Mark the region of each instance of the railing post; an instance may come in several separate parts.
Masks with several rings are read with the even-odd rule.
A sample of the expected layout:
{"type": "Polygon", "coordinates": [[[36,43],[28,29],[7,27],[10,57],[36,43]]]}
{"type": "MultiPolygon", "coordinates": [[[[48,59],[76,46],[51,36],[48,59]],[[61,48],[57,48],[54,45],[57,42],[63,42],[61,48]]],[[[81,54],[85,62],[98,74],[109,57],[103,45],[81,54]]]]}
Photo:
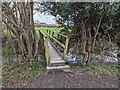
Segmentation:
{"type": "Polygon", "coordinates": [[[39,48],[42,50],[43,54],[42,55],[43,57],[41,58],[45,57],[45,50],[44,39],[44,35],[40,32],[42,31],[39,31],[40,41],[41,45],[40,47],[40,43],[38,47],[39,48]],[[40,48],[41,46],[43,48],[40,48]]]}
{"type": "Polygon", "coordinates": [[[47,28],[47,32],[48,34],[48,30],[47,28]]]}
{"type": "Polygon", "coordinates": [[[66,39],[64,51],[64,61],[67,53],[69,40],[69,37],[66,37],[66,39]]]}
{"type": "Polygon", "coordinates": [[[59,34],[57,34],[57,38],[59,41],[59,34]]]}
{"type": "Polygon", "coordinates": [[[49,60],[48,47],[48,36],[46,36],[45,39],[45,54],[47,62],[47,67],[49,64],[49,60]]]}
{"type": "Polygon", "coordinates": [[[54,32],[52,32],[52,37],[54,37],[54,32]]]}
{"type": "Polygon", "coordinates": [[[49,31],[49,34],[51,37],[50,33],[51,35],[51,31],[49,31]]]}

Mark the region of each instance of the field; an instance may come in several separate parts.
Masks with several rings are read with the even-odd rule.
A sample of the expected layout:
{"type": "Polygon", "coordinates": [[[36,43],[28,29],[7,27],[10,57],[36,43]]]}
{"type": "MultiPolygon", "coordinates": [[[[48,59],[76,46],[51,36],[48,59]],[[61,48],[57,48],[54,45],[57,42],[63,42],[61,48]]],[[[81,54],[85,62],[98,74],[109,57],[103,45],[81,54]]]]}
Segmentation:
{"type": "MultiPolygon", "coordinates": [[[[60,32],[61,29],[64,29],[62,28],[50,28],[42,27],[38,28],[40,27],[35,27],[35,29],[38,36],[39,34],[39,30],[41,30],[45,35],[47,32],[47,30],[54,31],[56,33],[60,32]]],[[[9,34],[8,30],[5,28],[2,30],[4,31],[2,32],[7,34],[8,33],[9,34]]]]}
{"type": "Polygon", "coordinates": [[[37,33],[38,34],[39,34],[39,30],[41,30],[45,35],[47,32],[47,30],[54,31],[56,33],[60,32],[61,29],[64,29],[62,28],[48,28],[44,27],[38,28],[40,27],[35,27],[35,29],[37,33]]]}

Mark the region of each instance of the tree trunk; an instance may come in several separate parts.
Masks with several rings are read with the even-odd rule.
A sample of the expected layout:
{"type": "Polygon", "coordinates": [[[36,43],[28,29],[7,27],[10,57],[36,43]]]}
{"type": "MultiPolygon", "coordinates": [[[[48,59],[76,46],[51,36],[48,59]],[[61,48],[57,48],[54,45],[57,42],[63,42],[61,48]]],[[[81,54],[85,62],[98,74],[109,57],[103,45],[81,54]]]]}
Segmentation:
{"type": "Polygon", "coordinates": [[[82,21],[82,27],[83,25],[82,30],[82,48],[83,60],[83,64],[85,67],[86,63],[85,62],[87,61],[87,57],[86,46],[86,42],[87,38],[85,25],[82,21]]]}
{"type": "Polygon", "coordinates": [[[101,19],[99,21],[97,29],[95,33],[94,39],[93,39],[92,52],[94,52],[95,42],[96,42],[96,38],[98,34],[98,33],[101,23],[103,17],[101,17],[101,19]]]}
{"type": "Polygon", "coordinates": [[[90,59],[91,53],[91,29],[89,27],[87,31],[88,33],[88,52],[87,65],[91,64],[90,63],[90,59]]]}
{"type": "Polygon", "coordinates": [[[38,43],[38,38],[36,34],[34,26],[33,13],[33,2],[19,2],[9,3],[8,5],[8,2],[4,2],[2,5],[4,9],[3,13],[2,14],[3,17],[2,20],[10,29],[13,34],[16,38],[16,45],[17,43],[19,47],[17,48],[20,48],[20,53],[22,54],[23,58],[23,59],[31,61],[32,60],[37,56],[39,50],[38,45],[39,47],[41,43],[38,43]],[[18,11],[13,11],[16,10],[18,11]],[[8,21],[5,20],[7,19],[8,21]]]}

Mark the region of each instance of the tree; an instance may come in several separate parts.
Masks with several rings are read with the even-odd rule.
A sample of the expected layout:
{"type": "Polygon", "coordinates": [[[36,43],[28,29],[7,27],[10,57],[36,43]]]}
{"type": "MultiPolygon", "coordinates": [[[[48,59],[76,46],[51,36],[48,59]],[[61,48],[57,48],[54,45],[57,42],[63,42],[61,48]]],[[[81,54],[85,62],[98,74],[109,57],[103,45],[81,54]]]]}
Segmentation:
{"type": "MultiPolygon", "coordinates": [[[[90,54],[95,52],[97,42],[101,42],[100,39],[105,39],[106,42],[109,42],[111,38],[112,39],[115,40],[114,38],[116,35],[112,37],[110,32],[112,32],[114,27],[114,32],[118,33],[117,32],[115,29],[116,29],[116,25],[120,22],[117,20],[120,15],[118,15],[119,9],[119,3],[101,2],[92,2],[88,3],[82,2],[54,2],[52,3],[48,2],[46,3],[41,3],[42,7],[44,6],[44,10],[43,8],[42,11],[43,11],[47,12],[56,17],[57,20],[56,21],[63,26],[65,30],[63,31],[66,31],[70,29],[72,30],[70,33],[70,35],[72,43],[76,43],[75,42],[79,44],[80,41],[81,43],[81,45],[79,51],[82,51],[83,58],[83,62],[88,65],[89,64],[91,60],[90,59],[90,54]],[[114,18],[117,16],[117,19],[114,18]],[[117,23],[114,22],[118,21],[117,22],[117,23]]],[[[37,7],[37,10],[41,10],[39,7],[37,7]]],[[[72,44],[71,46],[73,46],[72,44]]]]}
{"type": "Polygon", "coordinates": [[[24,60],[31,60],[29,61],[33,60],[36,57],[38,57],[38,51],[42,50],[41,49],[40,47],[37,47],[41,44],[39,39],[36,34],[34,26],[33,13],[33,2],[6,2],[2,3],[2,20],[9,28],[10,32],[12,32],[12,37],[15,39],[13,39],[16,43],[16,47],[17,47],[19,48],[15,48],[20,52],[17,54],[21,54],[24,60]]]}

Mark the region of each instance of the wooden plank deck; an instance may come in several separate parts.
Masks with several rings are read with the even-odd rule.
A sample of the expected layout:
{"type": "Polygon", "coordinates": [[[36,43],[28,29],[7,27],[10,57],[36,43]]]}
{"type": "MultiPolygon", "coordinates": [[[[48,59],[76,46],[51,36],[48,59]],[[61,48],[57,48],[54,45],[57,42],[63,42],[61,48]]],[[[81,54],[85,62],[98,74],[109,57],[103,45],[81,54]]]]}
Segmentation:
{"type": "Polygon", "coordinates": [[[62,59],[56,51],[49,42],[48,44],[48,52],[49,50],[50,59],[51,61],[62,60],[62,59]]]}
{"type": "Polygon", "coordinates": [[[47,69],[48,71],[51,70],[56,70],[60,69],[66,72],[69,72],[70,70],[70,66],[65,64],[65,62],[59,55],[50,43],[48,41],[48,48],[50,59],[50,63],[48,67],[47,65],[47,69]]]}

